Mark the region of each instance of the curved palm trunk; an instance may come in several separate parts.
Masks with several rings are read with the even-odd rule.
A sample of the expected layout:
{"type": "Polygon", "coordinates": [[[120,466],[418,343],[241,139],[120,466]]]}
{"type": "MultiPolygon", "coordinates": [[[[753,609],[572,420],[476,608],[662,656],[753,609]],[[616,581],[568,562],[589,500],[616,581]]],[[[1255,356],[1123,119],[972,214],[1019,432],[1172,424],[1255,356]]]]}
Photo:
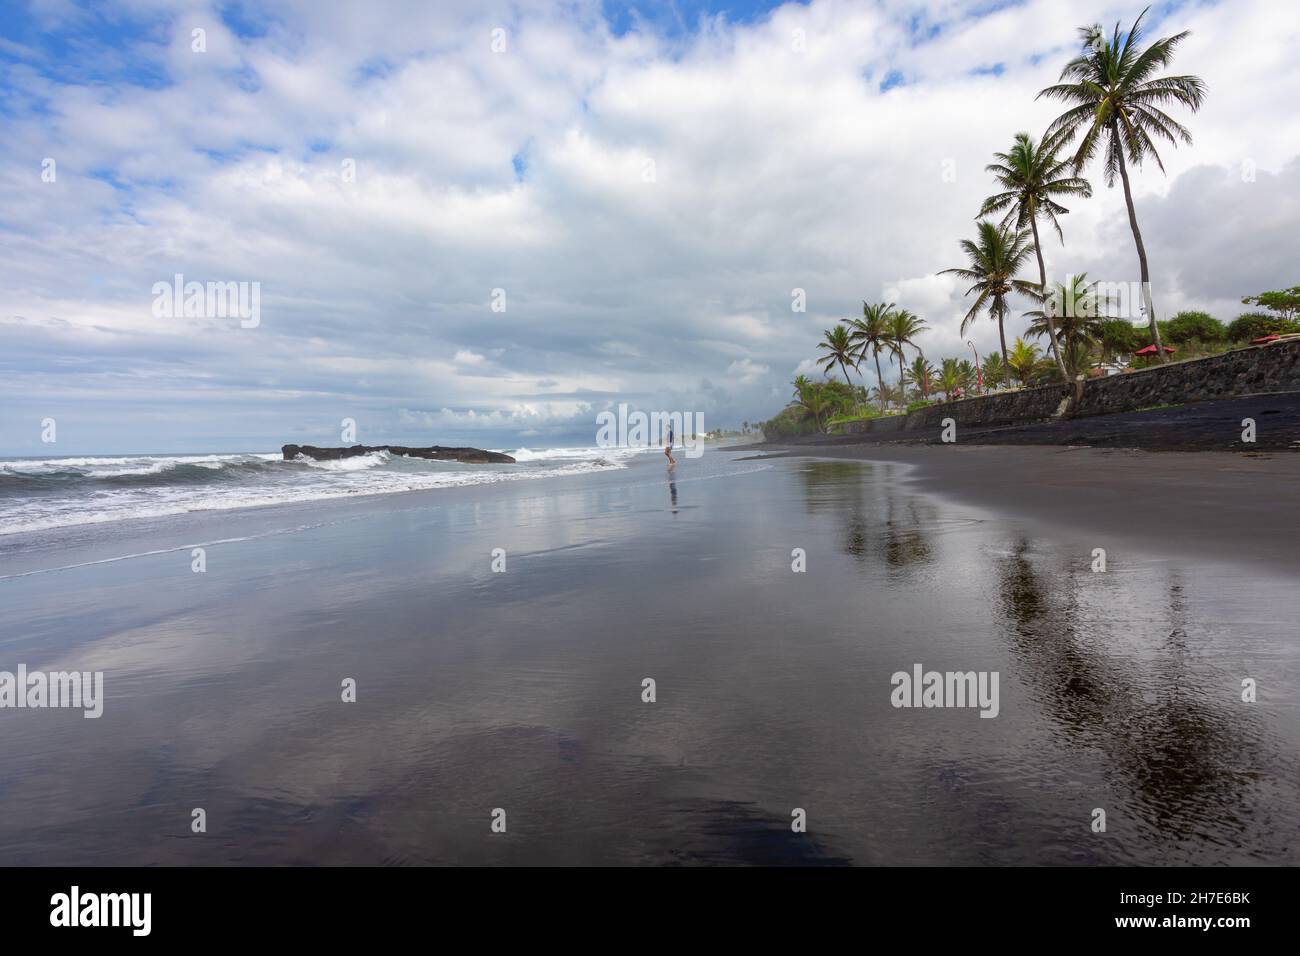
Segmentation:
{"type": "MultiPolygon", "coordinates": [[[[1139,258],[1143,301],[1147,314],[1153,343],[1162,364],[1169,361],[1161,342],[1150,289],[1149,270],[1145,248],[1137,220],[1122,146],[1117,150],[1118,161],[1131,228],[1135,241],[1139,258]]],[[[1112,136],[1116,136],[1118,131],[1112,131],[1112,136]]]]}
{"type": "Polygon", "coordinates": [[[1035,215],[1031,220],[1031,227],[1040,274],[1040,294],[1043,298],[1041,303],[1048,330],[1052,353],[1057,365],[1063,383],[1069,382],[1069,375],[1061,356],[1054,320],[1047,303],[1045,263],[1042,254],[1035,215]]]}
{"type": "Polygon", "coordinates": [[[879,350],[874,350],[874,358],[878,376],[878,389],[882,415],[884,413],[885,407],[885,399],[883,381],[883,377],[879,360],[879,350]]]}

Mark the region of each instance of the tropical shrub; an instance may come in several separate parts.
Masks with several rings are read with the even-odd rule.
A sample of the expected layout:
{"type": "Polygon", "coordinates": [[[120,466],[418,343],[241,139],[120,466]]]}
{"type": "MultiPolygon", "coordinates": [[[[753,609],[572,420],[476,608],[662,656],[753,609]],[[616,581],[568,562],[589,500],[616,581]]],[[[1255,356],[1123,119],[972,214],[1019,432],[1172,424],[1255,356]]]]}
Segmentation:
{"type": "Polygon", "coordinates": [[[767,439],[777,439],[812,434],[818,431],[814,418],[806,409],[796,404],[791,404],[780,412],[776,416],[759,426],[767,439]]]}
{"type": "Polygon", "coordinates": [[[1111,319],[1100,323],[1097,329],[1097,336],[1104,354],[1111,358],[1137,351],[1150,343],[1149,332],[1121,319],[1111,319]]]}
{"type": "Polygon", "coordinates": [[[1247,313],[1240,316],[1227,326],[1227,335],[1233,342],[1245,342],[1270,334],[1288,334],[1300,331],[1300,323],[1284,319],[1281,315],[1264,313],[1247,313]]]}
{"type": "Polygon", "coordinates": [[[1183,344],[1195,339],[1205,342],[1221,341],[1227,338],[1228,332],[1224,324],[1206,313],[1197,311],[1186,311],[1179,313],[1167,322],[1162,332],[1172,344],[1183,344]]]}

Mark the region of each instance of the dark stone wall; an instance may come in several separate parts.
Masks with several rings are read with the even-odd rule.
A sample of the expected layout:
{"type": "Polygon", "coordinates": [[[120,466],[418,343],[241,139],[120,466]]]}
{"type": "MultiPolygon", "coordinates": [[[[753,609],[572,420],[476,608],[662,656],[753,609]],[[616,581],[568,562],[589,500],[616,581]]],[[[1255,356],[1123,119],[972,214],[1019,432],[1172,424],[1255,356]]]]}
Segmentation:
{"type": "MultiPolygon", "coordinates": [[[[1085,384],[1083,400],[1075,415],[1086,416],[1130,411],[1153,406],[1183,404],[1266,392],[1300,391],[1300,340],[1290,340],[1236,350],[1229,353],[1090,380],[1085,384]]],[[[960,426],[1012,424],[1050,419],[1062,412],[1067,390],[1058,384],[994,395],[969,398],[918,409],[908,414],[855,423],[845,428],[850,432],[877,434],[939,427],[943,419],[951,417],[960,426]]]]}

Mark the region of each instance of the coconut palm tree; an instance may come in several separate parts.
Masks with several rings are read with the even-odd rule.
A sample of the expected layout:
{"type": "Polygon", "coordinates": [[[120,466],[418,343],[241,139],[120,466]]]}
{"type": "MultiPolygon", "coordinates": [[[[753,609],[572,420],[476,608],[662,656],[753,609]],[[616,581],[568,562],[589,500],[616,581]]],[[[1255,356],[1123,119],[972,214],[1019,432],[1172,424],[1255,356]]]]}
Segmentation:
{"type": "Polygon", "coordinates": [[[972,283],[965,295],[976,294],[976,300],[962,321],[961,332],[963,336],[971,322],[985,309],[998,324],[1003,364],[1007,359],[1004,320],[1008,312],[1007,296],[1014,291],[1031,296],[1036,292],[1036,285],[1015,277],[1034,248],[1030,231],[1004,226],[1000,228],[987,219],[978,223],[977,241],[962,240],[961,245],[970,263],[969,267],[942,270],[939,274],[953,274],[972,283]]]}
{"type": "Polygon", "coordinates": [[[848,328],[842,324],[838,324],[832,329],[824,330],[824,339],[816,346],[826,354],[817,360],[817,366],[825,366],[828,374],[837,362],[844,372],[848,384],[852,385],[847,366],[855,363],[856,353],[855,343],[852,339],[848,328]]]}
{"type": "Polygon", "coordinates": [[[974,364],[968,359],[962,359],[958,364],[958,386],[964,395],[970,392],[972,388],[976,386],[980,377],[974,364]]]}
{"type": "Polygon", "coordinates": [[[922,355],[918,354],[904,371],[904,381],[913,386],[916,390],[918,398],[928,398],[930,390],[936,387],[935,373],[932,365],[922,355]]]}
{"type": "MultiPolygon", "coordinates": [[[[1068,209],[1056,202],[1054,197],[1073,196],[1091,197],[1091,187],[1087,180],[1067,173],[1073,161],[1057,157],[1058,142],[1047,140],[1039,144],[1026,132],[1017,133],[1010,151],[994,153],[997,162],[987,165],[985,170],[992,173],[1003,191],[987,198],[980,211],[979,218],[1006,211],[1002,226],[1009,226],[1013,220],[1018,229],[1030,228],[1040,274],[1039,293],[1046,294],[1047,279],[1037,223],[1040,217],[1051,223],[1063,244],[1063,236],[1058,217],[1068,213],[1068,209]]],[[[1060,355],[1052,315],[1047,311],[1046,316],[1051,352],[1063,380],[1067,378],[1066,367],[1060,355]]]]}
{"type": "Polygon", "coordinates": [[[1179,105],[1197,113],[1206,95],[1206,84],[1196,75],[1156,76],[1157,71],[1169,65],[1179,44],[1189,35],[1186,31],[1156,41],[1143,50],[1142,21],[1150,7],[1141,13],[1126,35],[1121,35],[1118,22],[1108,39],[1099,23],[1079,29],[1085,49],[1062,69],[1059,83],[1041,90],[1038,96],[1073,104],[1048,127],[1047,136],[1067,141],[1082,135],[1073,159],[1076,173],[1100,152],[1104,158],[1104,173],[1107,185],[1113,188],[1117,174],[1122,182],[1130,224],[1138,254],[1144,304],[1153,343],[1163,362],[1168,360],[1162,348],[1150,287],[1148,259],[1136,216],[1127,164],[1140,167],[1149,158],[1165,171],[1152,137],[1176,146],[1179,141],[1191,145],[1191,133],[1163,110],[1170,105],[1179,105]]]}
{"type": "Polygon", "coordinates": [[[922,332],[928,329],[927,324],[918,316],[906,309],[897,309],[889,314],[887,323],[886,338],[890,351],[897,356],[900,364],[900,390],[906,379],[904,367],[905,346],[916,347],[914,339],[922,332]]]}
{"type": "Polygon", "coordinates": [[[794,387],[794,402],[813,415],[818,432],[823,431],[821,417],[826,405],[822,384],[811,380],[801,374],[794,379],[792,383],[794,387]]]}
{"type": "Polygon", "coordinates": [[[991,386],[1000,385],[1005,381],[1007,374],[1006,364],[999,353],[994,352],[986,356],[983,365],[983,378],[986,389],[991,386]]]}
{"type": "Polygon", "coordinates": [[[1055,333],[1059,338],[1064,362],[1071,381],[1082,372],[1091,350],[1102,341],[1102,325],[1108,318],[1101,314],[1102,307],[1095,283],[1089,283],[1085,273],[1069,277],[1067,284],[1057,283],[1039,309],[1024,312],[1024,316],[1032,320],[1026,335],[1032,337],[1055,333]]]}
{"type": "Polygon", "coordinates": [[[956,392],[963,387],[963,376],[959,361],[954,358],[944,358],[941,362],[936,381],[936,387],[943,392],[946,400],[951,400],[956,392]]]}
{"type": "Polygon", "coordinates": [[[1029,384],[1035,373],[1039,360],[1038,348],[1018,337],[1015,342],[1007,358],[1007,366],[1022,384],[1029,384]]]}
{"type": "Polygon", "coordinates": [[[858,363],[865,359],[867,352],[870,351],[874,359],[878,377],[878,394],[880,398],[882,414],[884,410],[884,385],[879,358],[881,351],[887,347],[887,336],[889,325],[889,317],[894,308],[894,303],[869,304],[863,301],[863,318],[852,320],[853,336],[859,347],[858,363]]]}

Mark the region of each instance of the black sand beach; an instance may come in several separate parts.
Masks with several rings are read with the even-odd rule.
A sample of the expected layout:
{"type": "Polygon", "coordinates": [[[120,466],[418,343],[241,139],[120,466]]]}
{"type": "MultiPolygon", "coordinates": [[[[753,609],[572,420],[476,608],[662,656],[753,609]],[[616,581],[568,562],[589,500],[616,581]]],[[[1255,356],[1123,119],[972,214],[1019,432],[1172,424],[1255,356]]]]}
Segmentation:
{"type": "Polygon", "coordinates": [[[666,474],[662,460],[648,455],[622,471],[139,521],[5,538],[0,554],[7,663],[105,672],[104,716],[52,710],[9,712],[0,773],[0,859],[9,864],[556,863],[1163,864],[1296,863],[1300,791],[1300,599],[1284,514],[1295,514],[1295,457],[1180,456],[1054,448],[826,448],[772,460],[718,447],[666,474]],[[970,709],[901,709],[891,706],[891,675],[914,667],[1000,673],[997,719],[970,709]],[[191,571],[191,547],[206,545],[207,571],[191,571]],[[1242,703],[1242,679],[1258,680],[1258,702],[1242,703]],[[807,811],[807,834],[790,831],[795,809],[807,811]],[[206,810],[207,832],[191,832],[193,809],[206,810]],[[507,833],[490,831],[494,809],[506,811],[507,833]],[[1108,832],[1091,831],[1094,809],[1106,810],[1108,832]],[[356,679],[357,701],[342,702],[343,679],[356,679]],[[1096,547],[1109,554],[1105,573],[1090,569],[1096,547]],[[807,572],[792,572],[793,549],[804,550],[807,572]],[[505,549],[506,572],[491,571],[495,548],[505,549]],[[656,702],[642,701],[644,679],[656,681],[656,702]]]}

